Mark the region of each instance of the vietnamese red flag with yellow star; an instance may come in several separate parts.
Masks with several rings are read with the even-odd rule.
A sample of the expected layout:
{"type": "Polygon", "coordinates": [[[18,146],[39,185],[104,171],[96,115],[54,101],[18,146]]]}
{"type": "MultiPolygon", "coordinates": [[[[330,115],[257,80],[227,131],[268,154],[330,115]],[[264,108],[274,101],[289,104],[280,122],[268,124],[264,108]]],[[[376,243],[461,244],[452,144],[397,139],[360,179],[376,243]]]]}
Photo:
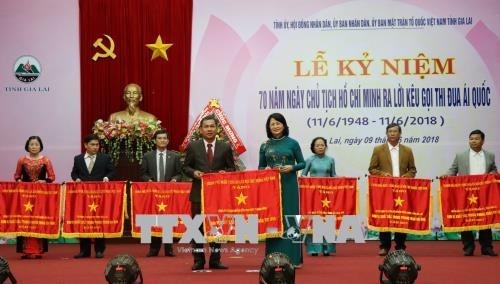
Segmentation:
{"type": "Polygon", "coordinates": [[[487,229],[491,228],[500,227],[500,174],[486,174],[484,175],[471,175],[444,177],[440,179],[440,205],[443,222],[443,231],[450,232],[487,229]]]}
{"type": "Polygon", "coordinates": [[[283,236],[283,228],[281,204],[281,194],[280,175],[277,170],[254,170],[247,171],[203,174],[202,179],[202,214],[212,214],[215,216],[205,217],[204,230],[207,241],[219,241],[224,240],[231,241],[235,241],[234,219],[229,215],[247,215],[254,214],[258,215],[258,239],[263,240],[266,238],[283,236]]]}
{"type": "Polygon", "coordinates": [[[124,209],[124,204],[126,204],[125,186],[125,182],[67,182],[65,185],[65,193],[62,234],[63,237],[104,238],[110,238],[121,237],[123,233],[124,209]]]}
{"type": "MultiPolygon", "coordinates": [[[[191,183],[185,182],[133,182],[131,189],[131,204],[132,236],[137,238],[141,237],[141,228],[135,225],[136,215],[139,214],[164,215],[168,214],[185,215],[191,215],[191,205],[189,199],[189,195],[191,188],[191,183]]],[[[186,228],[180,221],[177,226],[173,228],[173,237],[181,238],[186,228]]],[[[151,227],[152,236],[162,237],[162,227],[151,227]]]]}
{"type": "Polygon", "coordinates": [[[384,232],[390,231],[394,232],[409,233],[420,235],[430,234],[431,206],[431,197],[430,193],[431,185],[431,180],[427,179],[406,178],[396,177],[368,176],[368,208],[367,212],[368,216],[368,227],[373,230],[384,232]]]}
{"type": "Polygon", "coordinates": [[[9,182],[0,182],[0,236],[5,237],[14,237],[19,236],[45,238],[58,238],[60,231],[60,225],[61,184],[52,183],[9,182]]]}
{"type": "Polygon", "coordinates": [[[300,203],[300,211],[302,216],[301,223],[301,227],[303,231],[310,232],[310,228],[312,218],[308,218],[307,215],[336,215],[336,227],[339,228],[343,215],[356,215],[358,211],[358,201],[357,178],[349,177],[299,177],[300,203]]]}

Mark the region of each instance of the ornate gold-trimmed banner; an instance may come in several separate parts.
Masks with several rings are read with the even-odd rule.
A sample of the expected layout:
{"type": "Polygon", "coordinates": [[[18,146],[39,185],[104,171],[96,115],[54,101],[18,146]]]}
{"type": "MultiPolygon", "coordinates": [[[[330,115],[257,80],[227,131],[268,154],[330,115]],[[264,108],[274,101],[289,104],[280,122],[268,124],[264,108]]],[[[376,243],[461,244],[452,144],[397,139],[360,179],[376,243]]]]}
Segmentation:
{"type": "Polygon", "coordinates": [[[336,228],[338,229],[343,215],[356,215],[358,211],[358,199],[357,178],[347,177],[299,177],[300,201],[300,211],[302,216],[301,223],[301,227],[303,231],[310,232],[309,223],[310,219],[303,215],[335,215],[336,219],[336,228]]]}
{"type": "Polygon", "coordinates": [[[8,182],[0,182],[0,236],[5,236],[12,237],[19,236],[45,238],[59,238],[60,229],[61,185],[54,183],[8,182]]]}
{"type": "Polygon", "coordinates": [[[430,233],[431,205],[430,187],[431,181],[427,179],[423,179],[392,177],[369,176],[368,181],[369,185],[368,192],[368,228],[382,232],[387,231],[417,234],[421,235],[430,233]]]}
{"type": "Polygon", "coordinates": [[[241,215],[254,214],[258,215],[258,239],[262,240],[269,237],[280,237],[283,233],[283,226],[281,204],[280,175],[277,170],[248,171],[205,174],[202,177],[202,214],[213,214],[221,217],[217,220],[205,220],[204,230],[207,241],[229,240],[234,242],[235,236],[233,218],[222,219],[224,215],[241,215]],[[216,233],[213,229],[219,227],[216,233]]]}
{"type": "MultiPolygon", "coordinates": [[[[187,215],[191,215],[189,196],[191,188],[191,183],[183,182],[133,182],[131,189],[131,200],[132,204],[131,208],[132,222],[132,237],[141,237],[141,228],[135,225],[136,215],[141,214],[161,215],[164,214],[187,215]]],[[[173,237],[181,238],[186,229],[183,223],[179,223],[173,230],[173,237]]],[[[162,236],[162,227],[152,227],[152,235],[158,237],[162,236]]]]}
{"type": "Polygon", "coordinates": [[[64,213],[64,221],[62,231],[62,237],[69,237],[100,238],[108,238],[121,237],[123,232],[124,204],[126,204],[125,195],[125,182],[66,182],[64,213]]]}
{"type": "Polygon", "coordinates": [[[500,227],[500,174],[488,174],[486,175],[473,175],[445,177],[440,179],[440,205],[443,222],[443,231],[448,232],[452,232],[472,230],[477,230],[500,227]]]}

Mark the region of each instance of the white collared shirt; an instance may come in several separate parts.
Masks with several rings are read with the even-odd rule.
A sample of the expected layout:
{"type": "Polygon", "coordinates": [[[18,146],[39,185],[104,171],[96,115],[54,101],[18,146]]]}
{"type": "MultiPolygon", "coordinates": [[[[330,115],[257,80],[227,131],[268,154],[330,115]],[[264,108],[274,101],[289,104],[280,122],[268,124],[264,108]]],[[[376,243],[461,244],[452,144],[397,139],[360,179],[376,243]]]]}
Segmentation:
{"type": "Polygon", "coordinates": [[[486,172],[486,165],[484,151],[482,150],[478,152],[476,152],[470,148],[469,153],[470,174],[473,175],[485,174],[486,172]]]}
{"type": "Polygon", "coordinates": [[[87,168],[89,167],[91,159],[91,157],[94,157],[94,163],[95,163],[97,155],[91,155],[87,153],[86,153],[84,157],[84,158],[87,168]]]}
{"type": "Polygon", "coordinates": [[[211,144],[212,144],[212,152],[215,153],[215,145],[216,140],[214,138],[214,141],[210,143],[203,139],[205,148],[205,152],[209,151],[208,150],[208,146],[206,145],[211,144]]]}
{"type": "Polygon", "coordinates": [[[399,164],[399,143],[395,146],[393,146],[389,143],[387,143],[389,148],[390,156],[391,154],[392,172],[392,176],[397,177],[401,176],[400,175],[399,164]]]}

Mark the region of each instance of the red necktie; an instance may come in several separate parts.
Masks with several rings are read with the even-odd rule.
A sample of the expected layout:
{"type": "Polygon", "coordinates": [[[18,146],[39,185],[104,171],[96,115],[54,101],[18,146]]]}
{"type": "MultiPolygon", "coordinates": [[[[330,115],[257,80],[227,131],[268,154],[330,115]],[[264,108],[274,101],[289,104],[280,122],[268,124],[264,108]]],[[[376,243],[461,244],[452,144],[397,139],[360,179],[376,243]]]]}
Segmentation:
{"type": "Polygon", "coordinates": [[[214,146],[210,143],[208,144],[207,145],[207,160],[210,167],[212,165],[213,157],[213,151],[212,146],[214,146]]]}

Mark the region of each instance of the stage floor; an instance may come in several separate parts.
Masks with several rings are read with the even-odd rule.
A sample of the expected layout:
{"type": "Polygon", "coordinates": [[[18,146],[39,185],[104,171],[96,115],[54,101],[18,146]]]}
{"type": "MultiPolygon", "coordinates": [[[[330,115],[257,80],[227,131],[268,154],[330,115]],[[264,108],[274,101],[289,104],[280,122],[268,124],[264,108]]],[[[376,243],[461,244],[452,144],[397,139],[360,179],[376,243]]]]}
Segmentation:
{"type": "MultiPolygon", "coordinates": [[[[253,245],[245,244],[223,244],[222,262],[230,268],[227,270],[192,272],[191,267],[193,261],[189,246],[174,244],[175,257],[161,257],[145,258],[149,246],[145,244],[108,244],[104,259],[89,258],[85,259],[73,259],[72,256],[79,251],[79,244],[54,244],[49,246],[49,251],[41,260],[21,260],[13,245],[0,245],[0,255],[8,260],[11,270],[20,284],[25,283],[33,284],[42,283],[104,283],[104,269],[108,260],[114,255],[127,253],[136,257],[143,272],[144,282],[148,284],[155,283],[258,283],[258,272],[264,256],[264,244],[253,245]]],[[[416,283],[500,283],[500,257],[480,256],[480,249],[476,248],[474,257],[462,257],[461,243],[456,241],[407,241],[408,251],[422,267],[416,283]]],[[[378,242],[370,241],[364,244],[347,243],[337,245],[337,253],[333,256],[304,256],[304,266],[296,271],[296,283],[379,283],[378,265],[383,262],[383,257],[378,257],[378,242]]],[[[500,252],[500,243],[495,240],[496,251],[500,252]]]]}

